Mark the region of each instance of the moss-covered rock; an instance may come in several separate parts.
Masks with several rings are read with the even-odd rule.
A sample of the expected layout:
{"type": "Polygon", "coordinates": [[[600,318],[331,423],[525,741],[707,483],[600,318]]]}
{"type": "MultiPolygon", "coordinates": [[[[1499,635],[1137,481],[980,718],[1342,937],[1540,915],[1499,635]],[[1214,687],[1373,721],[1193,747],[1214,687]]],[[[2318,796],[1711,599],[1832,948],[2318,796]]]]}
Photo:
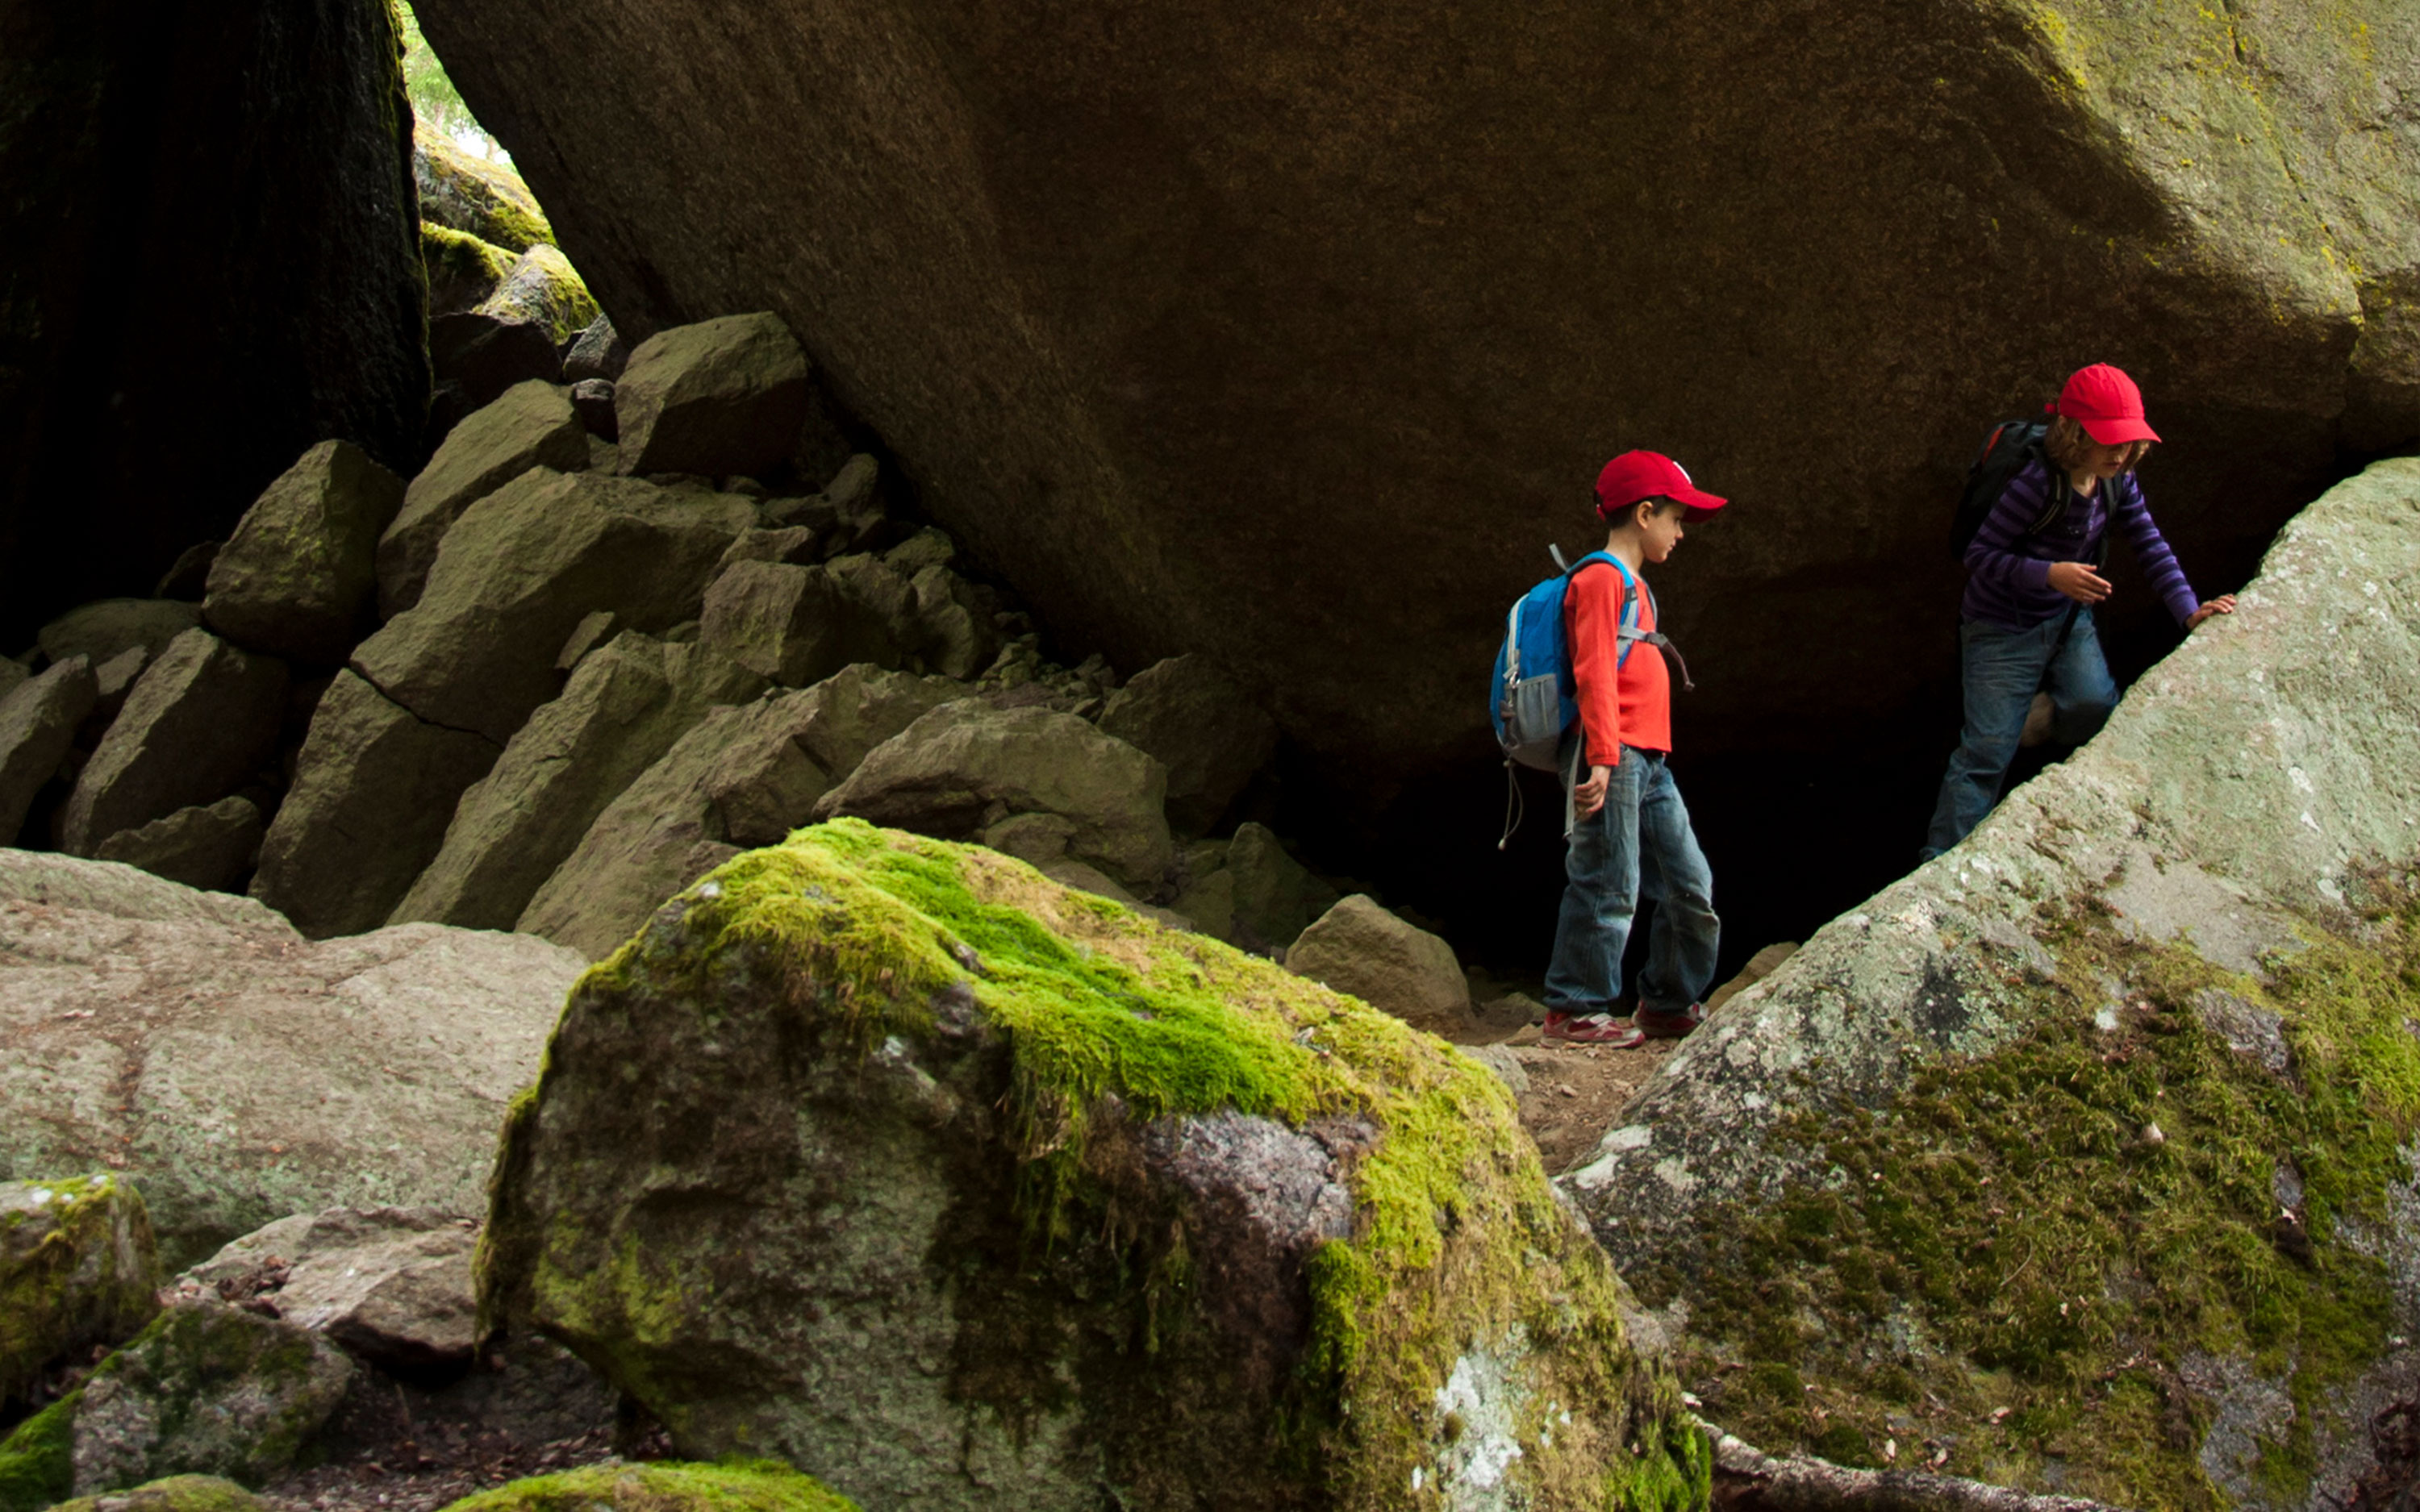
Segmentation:
{"type": "Polygon", "coordinates": [[[0,1444],[0,1512],[40,1512],[68,1499],[73,1493],[72,1423],[82,1394],[71,1393],[19,1425],[0,1444]]]}
{"type": "Polygon", "coordinates": [[[101,1498],[85,1497],[61,1503],[54,1512],[266,1512],[268,1504],[234,1482],[217,1476],[191,1474],[168,1477],[101,1498]]]}
{"type": "Polygon", "coordinates": [[[857,1504],[785,1465],[771,1461],[733,1460],[710,1465],[672,1462],[599,1466],[524,1479],[457,1502],[445,1512],[857,1512],[857,1504]]]}
{"type": "Polygon", "coordinates": [[[554,234],[535,198],[521,178],[508,167],[466,153],[433,132],[416,131],[412,147],[412,163],[423,224],[463,233],[517,255],[537,243],[552,243],[554,234]]]}
{"type": "Polygon", "coordinates": [[[32,1431],[26,1450],[36,1465],[52,1464],[64,1439],[75,1494],[89,1495],[182,1474],[222,1475],[256,1487],[298,1460],[352,1381],[356,1367],[337,1347],[300,1326],[211,1302],[181,1304],[163,1312],[138,1337],[104,1360],[73,1396],[25,1425],[0,1448],[3,1459],[32,1431]]]}
{"type": "Polygon", "coordinates": [[[2234,616],[2206,627],[2137,684],[2092,746],[2014,794],[1959,847],[1819,932],[1805,949],[1716,1012],[1644,1088],[1593,1156],[1563,1180],[1607,1247],[1678,1331],[1680,1364],[1711,1418],[1754,1442],[1872,1463],[1922,1447],[1956,1472],[2147,1508],[2300,1507],[2341,1502],[2395,1446],[2390,1409],[2420,1395],[2420,461],[2383,462],[2312,503],[2273,548],[2234,616]]]}
{"type": "Polygon", "coordinates": [[[558,347],[582,333],[602,312],[568,259],[551,244],[540,243],[531,246],[512,264],[490,294],[474,310],[501,321],[529,323],[544,329],[550,341],[558,347]]]}
{"type": "Polygon", "coordinates": [[[422,254],[428,283],[430,317],[473,311],[492,295],[517,263],[517,255],[471,234],[430,221],[423,221],[420,227],[422,254]]]}
{"type": "Polygon", "coordinates": [[[837,821],[734,859],[672,903],[574,993],[538,1083],[508,1119],[480,1270],[489,1317],[556,1335],[660,1417],[685,1453],[775,1453],[866,1503],[915,1506],[1280,1505],[1693,1508],[1706,1501],[1709,1454],[1668,1375],[1632,1349],[1616,1306],[1621,1283],[1553,1196],[1500,1082],[1435,1039],[1210,939],[1169,931],[993,853],[837,821]]]}
{"type": "Polygon", "coordinates": [[[97,1345],[114,1345],[134,1335],[159,1310],[154,1295],[162,1278],[151,1227],[141,1197],[132,1183],[107,1174],[61,1181],[0,1183],[0,1408],[26,1398],[46,1370],[97,1345]]]}

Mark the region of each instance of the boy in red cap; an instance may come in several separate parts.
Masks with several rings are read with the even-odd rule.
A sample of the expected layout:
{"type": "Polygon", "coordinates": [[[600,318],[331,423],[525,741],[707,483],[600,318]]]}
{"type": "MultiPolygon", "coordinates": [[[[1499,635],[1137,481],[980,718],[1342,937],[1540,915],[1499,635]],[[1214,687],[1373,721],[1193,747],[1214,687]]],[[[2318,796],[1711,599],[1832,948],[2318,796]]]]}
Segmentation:
{"type": "Polygon", "coordinates": [[[1637,575],[1647,563],[1663,563],[1684,536],[1684,523],[1721,508],[1726,500],[1697,489],[1680,465],[1658,454],[1634,450],[1607,462],[1596,485],[1597,512],[1610,529],[1605,551],[1621,563],[1589,563],[1570,577],[1563,602],[1580,717],[1563,738],[1561,766],[1566,792],[1567,882],[1545,985],[1546,1040],[1629,1047],[1647,1038],[1685,1036],[1703,1018],[1699,1000],[1714,973],[1720,924],[1711,903],[1712,875],[1668,768],[1670,684],[1652,596],[1637,575]],[[1634,1028],[1618,1023],[1622,959],[1640,897],[1657,903],[1634,1028]],[[1621,635],[1626,602],[1634,639],[1621,635]]]}
{"type": "Polygon", "coordinates": [[[2118,697],[2099,643],[2092,609],[2112,589],[2099,572],[2112,525],[2123,532],[2139,563],[2177,621],[2189,631],[2212,615],[2233,612],[2232,594],[2199,603],[2149,511],[2133,470],[2158,435],[2148,425],[2139,389],[2126,374],[2108,364],[2093,364],[2069,378],[2039,451],[2014,474],[1964,551],[1970,575],[1962,610],[1961,635],[1965,729],[1947,768],[1919,860],[1930,860],[1961,841],[1994,806],[2038,691],[2050,695],[2052,739],[2078,745],[2099,731],[2118,697]]]}

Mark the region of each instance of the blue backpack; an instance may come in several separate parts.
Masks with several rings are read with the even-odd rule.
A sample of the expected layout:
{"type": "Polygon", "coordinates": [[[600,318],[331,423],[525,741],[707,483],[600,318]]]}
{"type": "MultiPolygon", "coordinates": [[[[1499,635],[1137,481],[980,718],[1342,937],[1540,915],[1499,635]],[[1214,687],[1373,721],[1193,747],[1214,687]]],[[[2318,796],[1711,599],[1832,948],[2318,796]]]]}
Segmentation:
{"type": "MultiPolygon", "coordinates": [[[[1669,655],[1678,666],[1684,690],[1694,690],[1684,665],[1666,636],[1638,628],[1639,581],[1617,557],[1595,550],[1567,564],[1559,547],[1548,547],[1559,573],[1538,583],[1514,603],[1508,616],[1506,636],[1495,664],[1490,713],[1507,766],[1508,785],[1515,764],[1556,772],[1560,739],[1578,717],[1575,682],[1569,658],[1564,604],[1571,579],[1581,569],[1597,563],[1609,563],[1623,579],[1617,667],[1624,667],[1635,644],[1644,641],[1669,655]]],[[[1508,823],[1500,851],[1516,825],[1517,786],[1513,784],[1508,805],[1508,823]]]]}

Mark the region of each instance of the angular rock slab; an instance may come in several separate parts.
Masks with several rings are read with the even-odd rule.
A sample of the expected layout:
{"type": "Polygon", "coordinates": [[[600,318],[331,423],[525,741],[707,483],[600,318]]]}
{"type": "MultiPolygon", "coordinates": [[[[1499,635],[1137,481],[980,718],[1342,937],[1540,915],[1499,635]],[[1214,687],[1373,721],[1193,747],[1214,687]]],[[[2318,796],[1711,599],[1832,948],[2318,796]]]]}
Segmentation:
{"type": "Polygon", "coordinates": [[[584,431],[564,389],[535,379],[517,384],[458,423],[405,492],[403,502],[377,545],[378,606],[381,617],[392,618],[417,602],[442,535],[470,505],[535,466],[578,472],[588,462],[584,431]]]}
{"type": "Polygon", "coordinates": [[[1611,1269],[1553,1198],[1502,1088],[1486,1071],[1367,1009],[1199,936],[1168,932],[1002,856],[841,821],[734,860],[672,904],[571,999],[535,1092],[507,1128],[480,1280],[486,1308],[559,1337],[663,1420],[685,1454],[774,1453],[871,1506],[1039,1508],[1197,1506],[1207,1484],[1235,1504],[1395,1504],[1417,1476],[1450,1505],[1479,1505],[1491,1488],[1538,1507],[1702,1504],[1709,1454],[1670,1378],[1627,1344],[1611,1269]],[[1182,1254],[1183,1287],[1154,1282],[1182,1254]]]}
{"type": "Polygon", "coordinates": [[[54,663],[77,656],[85,656],[96,668],[137,646],[155,656],[180,634],[201,624],[201,605],[178,600],[116,598],[86,603],[41,627],[38,642],[44,656],[54,663]]]}
{"type": "Polygon", "coordinates": [[[812,407],[811,369],[797,340],[777,315],[762,313],[721,317],[657,332],[638,345],[616,381],[615,399],[625,472],[688,472],[712,476],[765,472],[789,455],[812,407]]]}
{"type": "Polygon", "coordinates": [[[428,1206],[478,1211],[504,1104],[527,1080],[581,958],[538,939],[415,924],[315,946],[256,902],[179,887],[125,867],[48,855],[0,850],[0,1179],[29,1179],[58,1170],[106,1169],[139,1183],[166,1264],[179,1268],[275,1218],[338,1206],[428,1206]]]}
{"type": "Polygon", "coordinates": [[[1227,842],[1205,842],[1187,849],[1187,860],[1195,869],[1173,906],[1205,932],[1253,952],[1266,954],[1281,948],[1337,903],[1339,892],[1295,859],[1273,831],[1256,823],[1246,822],[1227,842]]]}
{"type": "Polygon", "coordinates": [[[227,889],[253,869],[259,854],[266,829],[258,809],[248,797],[233,796],[211,805],[188,807],[147,825],[113,835],[95,850],[94,859],[124,863],[173,882],[203,889],[227,889]]]}
{"type": "Polygon", "coordinates": [[[0,1181],[0,1404],[22,1404],[46,1370],[63,1364],[80,1364],[95,1345],[116,1345],[140,1331],[158,1310],[159,1261],[147,1212],[132,1181],[107,1175],[46,1181],[0,1181]]]}
{"type": "Polygon", "coordinates": [[[476,733],[422,721],[349,670],[339,673],[319,701],[296,764],[294,783],[263,838],[250,892],[314,939],[358,933],[381,926],[442,847],[454,807],[462,791],[489,773],[500,754],[498,747],[476,733]]]}
{"type": "Polygon", "coordinates": [[[424,920],[473,928],[510,929],[540,887],[612,803],[716,705],[740,703],[762,692],[764,681],[698,643],[669,644],[636,632],[625,632],[580,661],[560,697],[541,706],[515,735],[491,771],[462,793],[439,852],[394,911],[390,923],[424,920]]]}
{"type": "MultiPolygon", "coordinates": [[[[2037,1077],[2021,1055],[2064,1032],[2088,1034],[2087,1066],[2144,1059],[2143,1041],[2208,1048],[2233,1067],[2195,1067],[2194,1089],[2313,1108],[2351,1104],[2363,1128],[2408,1129],[2377,1077],[2410,1074],[2408,1009],[2394,1006],[2346,964],[2341,981],[2296,982],[2295,960],[2366,936],[2381,978],[2411,959],[2410,870],[2420,850],[2420,459],[2379,462],[2315,501],[2281,534],[2232,615],[2208,623],[2133,685],[2104,730],[2080,751],[2014,792],[1958,846],[1823,928],[1769,975],[1740,992],[1665,1060],[1592,1153],[1559,1180],[1619,1263],[1724,1264],[1722,1241],[1838,1185],[1842,1158],[1883,1165],[1911,1145],[1969,1184],[1988,1142],[1900,1098],[1930,1080],[1959,1119],[1993,1078],[2037,1077]],[[2382,1049],[2374,1070],[2297,1086],[2295,1050],[2366,1039],[2382,1049]],[[2385,878],[2386,916],[2355,925],[2364,888],[2385,878]],[[1853,1119],[1870,1158],[1818,1133],[1853,1119]]],[[[2412,1207],[2408,1147],[2353,1176],[2300,1118],[2226,1128],[2164,1109],[2129,1115],[2091,1165],[2187,1159],[2222,1137],[2255,1149],[2254,1178],[2226,1198],[2195,1204],[2167,1174],[2116,1201],[2060,1180],[2060,1202],[2110,1210],[2196,1260],[2238,1245],[2299,1275],[2383,1277],[2364,1303],[2315,1318],[2285,1293],[2279,1349],[2320,1328],[2335,1359],[2320,1389],[2242,1357],[2200,1352],[2242,1310],[2224,1288],[2144,1265],[2118,1245],[2101,1278],[2064,1272],[2069,1297],[2024,1296],[2027,1251],[1941,1255],[1952,1288],[1962,1270],[2005,1296],[1999,1316],[2038,1316],[2052,1371],[2095,1367],[2053,1306],[2082,1304],[2075,1329],[2089,1342],[2110,1329],[2144,1359],[2201,1354],[2203,1389],[2180,1379],[2179,1436],[2131,1446],[2101,1414],[2080,1416],[2065,1473],[2146,1472],[2141,1484],[2107,1483],[2121,1500],[2148,1500],[2166,1473],[2203,1474],[2235,1505],[2319,1504],[2345,1499],[2374,1456],[2373,1414],[2419,1392],[2420,1214],[2412,1207]],[[2263,1458],[2245,1398],[2280,1404],[2309,1456],[2249,1468],[2263,1458]],[[2305,1222],[2296,1161],[2337,1163],[2336,1223],[2305,1222]]],[[[1900,1337],[1953,1336],[1964,1313],[1947,1291],[1885,1299],[1900,1337]]],[[[1913,1190],[1890,1221],[1912,1235],[1974,1217],[1951,1186],[1913,1190]]],[[[1823,1351],[1828,1327],[1814,1324],[1792,1365],[1808,1382],[1850,1395],[1864,1365],[1823,1351]]],[[[1720,1349],[1760,1321],[1733,1308],[1699,1307],[1675,1343],[1720,1349]]],[[[1834,1262],[1775,1255],[1770,1294],[1798,1299],[1834,1262]]],[[[2083,1086],[2087,1112],[2053,1149],[2080,1151],[2123,1101],[2083,1086]]],[[[1989,1423],[1972,1404],[1940,1419],[1946,1432],[1981,1439],[1989,1423]]],[[[2022,1234],[2036,1191],[2014,1191],[2004,1233],[2022,1234]]],[[[1902,1356],[1962,1368],[1965,1357],[1928,1344],[1902,1356]]]]}
{"type": "Polygon", "coordinates": [[[99,687],[86,657],[79,654],[54,665],[39,676],[22,682],[0,701],[0,844],[14,843],[28,810],[43,786],[57,773],[73,742],[78,728],[95,706],[99,687]]]}
{"type": "Polygon", "coordinates": [[[479,1336],[471,1280],[478,1222],[429,1208],[338,1209],[280,1220],[235,1241],[177,1279],[179,1294],[213,1294],[324,1335],[362,1361],[407,1377],[458,1370],[471,1363],[479,1336]]]}
{"type": "Polygon", "coordinates": [[[976,836],[1012,813],[1057,813],[1075,822],[1067,851],[1125,882],[1154,887],[1174,858],[1164,812],[1165,770],[1157,762],[1072,715],[1037,707],[1002,710],[968,699],[938,708],[868,755],[857,771],[816,804],[816,817],[853,816],[945,838],[976,836]]]}
{"type": "Polygon", "coordinates": [[[1344,898],[1297,936],[1284,954],[1285,969],[1354,996],[1417,1027],[1442,1034],[1472,1025],[1468,981],[1448,942],[1404,920],[1362,893],[1344,898]]]}
{"type": "Polygon", "coordinates": [[[60,818],[62,849],[87,856],[103,840],[191,806],[212,804],[249,779],[273,755],[285,712],[287,675],[285,664],[271,657],[249,654],[197,627],[176,638],[144,671],[79,778],[60,818]]]}
{"type": "Polygon", "coordinates": [[[203,609],[205,623],[244,649],[315,665],[337,665],[371,625],[376,587],[375,558],[380,539],[403,504],[403,482],[349,441],[330,440],[316,445],[265,490],[212,560],[203,609]]]}
{"type": "Polygon", "coordinates": [[[871,749],[964,690],[944,681],[857,665],[810,688],[746,706],[714,710],[608,806],[532,900],[514,926],[603,959],[672,896],[744,847],[774,843],[808,820],[834,773],[853,770],[871,749]]]}
{"type": "Polygon", "coordinates": [[[1275,721],[1239,685],[1203,656],[1188,655],[1159,662],[1140,672],[1110,697],[1098,720],[1103,731],[1151,754],[1170,770],[1168,802],[1171,825],[1182,834],[1200,834],[1211,828],[1249,779],[1273,755],[1278,733],[1275,721]]]}

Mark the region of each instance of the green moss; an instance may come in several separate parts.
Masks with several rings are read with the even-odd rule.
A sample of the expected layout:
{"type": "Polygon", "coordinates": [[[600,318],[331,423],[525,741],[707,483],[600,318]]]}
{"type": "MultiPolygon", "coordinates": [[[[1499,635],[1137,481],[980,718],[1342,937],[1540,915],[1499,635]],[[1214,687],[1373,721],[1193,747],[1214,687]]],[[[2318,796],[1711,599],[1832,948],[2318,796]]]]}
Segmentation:
{"type": "Polygon", "coordinates": [[[452,1504],[447,1512],[857,1512],[856,1504],[785,1465],[771,1461],[733,1459],[712,1464],[672,1462],[599,1466],[525,1479],[452,1504]]]}
{"type": "Polygon", "coordinates": [[[489,297],[513,268],[517,255],[471,234],[424,220],[421,224],[421,249],[429,293],[429,306],[431,316],[471,309],[489,297]]]}
{"type": "Polygon", "coordinates": [[[39,1512],[69,1498],[73,1486],[72,1434],[74,1416],[81,1400],[81,1392],[73,1392],[18,1426],[5,1441],[0,1441],[0,1512],[39,1512]]]}
{"type": "Polygon", "coordinates": [[[90,1178],[0,1185],[0,1406],[27,1399],[48,1368],[96,1344],[116,1344],[136,1331],[157,1311],[158,1262],[147,1213],[134,1186],[112,1174],[90,1178]]]}
{"type": "Polygon", "coordinates": [[[105,1500],[110,1512],[265,1512],[266,1504],[233,1482],[212,1475],[187,1474],[168,1477],[126,1490],[63,1503],[54,1512],[100,1512],[105,1500]]]}
{"type": "MultiPolygon", "coordinates": [[[[994,854],[837,821],[732,860],[691,891],[676,937],[644,933],[592,971],[574,997],[726,1003],[714,980],[728,972],[773,981],[790,1011],[840,1032],[864,1054],[892,1035],[918,1041],[936,1032],[936,1011],[970,998],[1007,1049],[1006,1141],[1018,1162],[1016,1206],[1030,1250],[1040,1257],[1138,1227],[1091,1158],[1105,1118],[1125,1128],[1171,1115],[1233,1109],[1300,1126],[1320,1119],[1360,1119],[1375,1135],[1351,1176],[1358,1211],[1352,1235],[1318,1247],[1309,1261],[1311,1339],[1278,1405],[1288,1474],[1322,1484],[1339,1507],[1398,1505],[1416,1468],[1434,1480],[1439,1388],[1465,1352],[1528,1344],[1536,1373],[1517,1433],[1542,1504],[1685,1509],[1705,1505],[1711,1456],[1668,1376],[1638,1361],[1622,1336],[1612,1270],[1558,1204],[1500,1080],[1430,1036],[1216,941],[1166,929],[994,854]]],[[[553,1277],[540,1251],[573,1248],[520,1233],[497,1240],[485,1291],[525,1283],[584,1317],[602,1271],[614,1271],[611,1307],[678,1310],[679,1279],[587,1260],[553,1277]]],[[[1119,1271],[1149,1350],[1181,1329],[1188,1267],[1181,1250],[1143,1248],[1119,1271]]],[[[1027,1365],[999,1402],[1050,1385],[1027,1365]]]]}
{"type": "Polygon", "coordinates": [[[2298,1408],[2288,1439],[2256,1469],[2260,1479],[2299,1489],[2315,1464],[2315,1418],[2334,1411],[2329,1393],[2385,1352],[2393,1294],[2381,1259],[2390,1184],[2412,1179],[2404,1152],[2420,1119],[2420,901],[2381,884],[2381,902],[2361,923],[2310,928],[2305,949],[2272,962],[2266,987],[2220,973],[2185,950],[2132,942],[2086,911],[2046,931],[2061,967],[2038,1031],[1994,1055],[1927,1069],[1884,1109],[1795,1117],[1780,1132],[1830,1165],[1826,1177],[1757,1196],[1714,1217],[1699,1250],[1635,1278],[1652,1301],[1686,1295],[1700,1339],[1682,1364],[1715,1420],[1755,1443],[1803,1445],[1852,1462],[1878,1462],[1880,1446],[1949,1445],[1948,1470],[2036,1484],[2055,1459],[2067,1489],[2145,1509],[2211,1506],[2216,1496],[2197,1459],[2206,1410],[2178,1374],[2193,1356],[2235,1358],[2285,1388],[2298,1408]],[[2205,992],[2228,992],[2282,1014],[2293,1076],[2274,1076],[2203,1025],[2195,1005],[2205,992]],[[2283,1219],[2273,1190],[2282,1158],[2293,1162],[2306,1194],[2301,1228],[2283,1219]],[[2096,1029],[2092,1016],[2122,988],[2117,1029],[2096,1029]]]}

